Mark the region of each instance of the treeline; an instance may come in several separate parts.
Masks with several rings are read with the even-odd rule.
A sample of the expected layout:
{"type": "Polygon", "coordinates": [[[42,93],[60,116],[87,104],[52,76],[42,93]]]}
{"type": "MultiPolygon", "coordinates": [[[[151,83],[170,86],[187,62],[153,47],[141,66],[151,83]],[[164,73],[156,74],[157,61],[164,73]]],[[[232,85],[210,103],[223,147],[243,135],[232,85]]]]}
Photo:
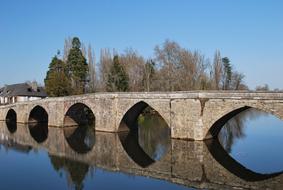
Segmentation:
{"type": "Polygon", "coordinates": [[[215,53],[213,60],[208,59],[203,54],[198,51],[192,51],[184,48],[174,41],[167,40],[161,45],[157,45],[154,49],[154,57],[147,59],[140,55],[132,49],[128,49],[123,53],[119,53],[114,50],[106,49],[101,49],[100,54],[100,60],[96,63],[96,58],[93,50],[91,46],[86,47],[77,37],[65,39],[63,55],[59,52],[52,59],[44,82],[46,90],[49,96],[63,96],[101,91],[108,91],[112,92],[117,91],[176,91],[203,90],[245,90],[249,88],[244,84],[244,75],[236,70],[228,57],[222,57],[218,49],[215,53]]]}

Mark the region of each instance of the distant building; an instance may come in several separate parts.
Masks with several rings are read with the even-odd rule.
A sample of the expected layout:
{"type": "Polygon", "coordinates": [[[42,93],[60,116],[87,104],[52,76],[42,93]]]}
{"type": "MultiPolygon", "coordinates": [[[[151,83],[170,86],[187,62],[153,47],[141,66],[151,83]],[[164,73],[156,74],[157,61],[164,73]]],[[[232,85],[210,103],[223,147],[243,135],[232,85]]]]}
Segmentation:
{"type": "Polygon", "coordinates": [[[47,97],[47,95],[43,88],[38,86],[35,82],[31,83],[24,83],[9,85],[7,85],[0,89],[0,104],[9,104],[13,103],[26,101],[35,100],[41,99],[47,97]]]}

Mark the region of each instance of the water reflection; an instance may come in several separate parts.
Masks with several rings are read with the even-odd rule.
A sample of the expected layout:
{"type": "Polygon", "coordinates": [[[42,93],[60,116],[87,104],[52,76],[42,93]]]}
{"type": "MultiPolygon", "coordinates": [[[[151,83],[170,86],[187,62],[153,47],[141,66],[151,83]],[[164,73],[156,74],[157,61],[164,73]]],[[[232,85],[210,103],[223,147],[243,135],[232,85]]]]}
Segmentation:
{"type": "Polygon", "coordinates": [[[273,148],[283,143],[283,121],[277,118],[273,115],[257,109],[251,108],[238,114],[229,120],[222,128],[218,136],[219,142],[222,146],[231,156],[245,167],[253,171],[264,174],[269,173],[274,173],[279,172],[283,170],[283,164],[281,160],[283,159],[283,151],[273,148]]]}
{"type": "Polygon", "coordinates": [[[89,152],[93,147],[95,143],[95,133],[94,126],[86,125],[82,126],[72,127],[68,127],[64,128],[64,134],[67,141],[71,148],[78,153],[82,153],[81,154],[89,152]]]}
{"type": "Polygon", "coordinates": [[[244,128],[245,128],[248,121],[249,120],[253,120],[259,117],[268,115],[267,113],[254,108],[250,108],[248,109],[243,111],[233,117],[225,123],[219,133],[218,138],[220,143],[227,152],[230,153],[231,151],[232,145],[234,144],[235,140],[244,138],[246,135],[244,132],[244,128]]]}
{"type": "Polygon", "coordinates": [[[138,121],[138,142],[144,151],[154,160],[160,160],[167,152],[171,144],[171,140],[170,129],[167,124],[164,120],[159,114],[155,113],[146,113],[144,114],[139,116],[138,121]]]}
{"type": "Polygon", "coordinates": [[[3,147],[6,151],[12,150],[23,153],[28,153],[32,150],[32,146],[27,145],[23,145],[19,143],[18,143],[14,140],[9,138],[6,136],[1,136],[0,141],[0,151],[3,147]]]}
{"type": "MultiPolygon", "coordinates": [[[[283,174],[279,173],[267,174],[260,174],[248,169],[228,154],[217,141],[203,142],[172,139],[166,155],[160,160],[155,160],[139,145],[141,149],[147,157],[140,156],[138,159],[146,163],[146,159],[154,161],[154,164],[150,164],[146,167],[140,167],[135,163],[129,157],[123,146],[128,147],[126,142],[134,144],[139,142],[138,136],[134,136],[136,140],[133,143],[130,139],[126,140],[131,133],[124,135],[120,134],[121,141],[126,143],[122,146],[117,134],[98,132],[94,134],[96,141],[93,148],[86,154],[77,154],[72,151],[64,138],[63,129],[50,127],[48,141],[43,144],[39,144],[32,140],[25,125],[18,125],[17,133],[11,134],[4,123],[0,128],[0,143],[8,149],[14,149],[20,145],[24,146],[20,150],[25,149],[24,147],[32,147],[36,150],[46,150],[44,151],[31,151],[27,148],[29,152],[28,156],[22,156],[22,153],[16,154],[10,151],[4,151],[0,148],[0,161],[2,164],[0,176],[2,180],[1,186],[7,189],[13,189],[10,185],[9,181],[9,177],[13,176],[13,185],[14,189],[25,188],[32,189],[30,178],[34,181],[42,181],[44,178],[44,183],[55,185],[52,187],[42,186],[42,189],[67,189],[65,177],[63,181],[58,179],[62,176],[66,176],[67,182],[72,188],[81,189],[150,189],[154,188],[167,189],[186,189],[190,188],[199,189],[281,189],[283,182],[283,174]],[[52,170],[50,170],[50,162],[52,165],[52,170]],[[92,174],[91,179],[89,174],[92,174]]],[[[136,149],[132,144],[133,150],[136,149]]]]}
{"type": "Polygon", "coordinates": [[[122,132],[124,133],[119,133],[119,138],[121,142],[124,149],[134,162],[138,164],[140,166],[144,168],[147,167],[155,162],[144,150],[140,145],[138,141],[138,133],[136,132],[122,132]]]}
{"type": "Polygon", "coordinates": [[[11,133],[15,133],[17,129],[17,125],[16,121],[8,121],[10,120],[6,121],[6,124],[8,129],[11,133]]]}
{"type": "Polygon", "coordinates": [[[246,181],[252,181],[252,182],[256,181],[260,181],[275,177],[283,173],[283,169],[281,172],[276,172],[268,174],[263,174],[255,172],[247,168],[231,157],[222,146],[219,142],[218,140],[208,140],[206,141],[205,141],[208,148],[208,149],[216,161],[217,161],[225,168],[230,172],[243,179],[246,181]]]}
{"type": "Polygon", "coordinates": [[[30,133],[30,134],[35,141],[39,143],[41,143],[45,141],[47,139],[48,135],[48,123],[46,122],[37,122],[35,123],[29,123],[28,126],[30,133]]]}
{"type": "Polygon", "coordinates": [[[68,159],[69,158],[60,157],[55,155],[51,155],[49,154],[50,161],[53,167],[58,173],[63,172],[66,174],[68,182],[77,190],[79,190],[84,189],[84,185],[83,183],[87,174],[89,171],[90,166],[88,164],[72,160],[68,159]]]}

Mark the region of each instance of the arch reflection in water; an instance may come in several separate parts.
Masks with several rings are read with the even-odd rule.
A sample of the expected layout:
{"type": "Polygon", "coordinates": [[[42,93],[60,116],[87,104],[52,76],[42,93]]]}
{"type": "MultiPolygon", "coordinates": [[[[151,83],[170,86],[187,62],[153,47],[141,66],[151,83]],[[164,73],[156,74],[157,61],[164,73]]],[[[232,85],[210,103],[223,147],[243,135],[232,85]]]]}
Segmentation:
{"type": "Polygon", "coordinates": [[[205,142],[211,154],[217,162],[229,171],[238,177],[245,180],[246,181],[260,181],[268,179],[273,178],[283,173],[283,169],[281,172],[277,172],[266,174],[262,174],[249,169],[244,166],[228,154],[227,152],[219,142],[218,139],[213,139],[209,140],[206,140],[205,142]]]}
{"type": "Polygon", "coordinates": [[[30,133],[33,138],[36,142],[41,143],[45,141],[47,139],[48,135],[48,114],[44,108],[40,106],[36,106],[31,110],[28,121],[29,121],[28,126],[30,133]]]}
{"type": "Polygon", "coordinates": [[[283,121],[277,118],[273,115],[260,110],[254,108],[250,108],[238,114],[226,122],[219,133],[218,138],[219,142],[231,157],[236,160],[240,163],[245,167],[249,169],[258,173],[264,174],[271,173],[275,173],[283,171],[283,151],[279,149],[274,149],[274,147],[277,147],[283,144],[283,121]]]}
{"type": "MultiPolygon", "coordinates": [[[[127,155],[117,138],[117,134],[98,132],[96,134],[96,144],[97,148],[93,149],[89,154],[74,154],[66,144],[64,139],[51,140],[46,144],[39,145],[30,139],[29,133],[24,126],[18,125],[18,131],[22,131],[22,135],[11,135],[4,125],[0,129],[0,145],[4,144],[5,148],[15,150],[15,145],[19,150],[20,145],[24,145],[20,149],[29,154],[24,157],[0,147],[0,159],[8,156],[2,156],[10,153],[11,159],[2,159],[2,162],[6,160],[1,177],[2,181],[2,185],[14,189],[22,189],[30,188],[30,183],[26,183],[26,179],[23,180],[23,175],[28,175],[32,181],[38,181],[43,180],[47,183],[53,184],[57,182],[59,183],[52,188],[59,189],[76,188],[95,189],[153,189],[158,186],[161,189],[184,189],[181,185],[198,189],[276,189],[281,190],[283,182],[283,174],[275,173],[266,175],[254,172],[245,168],[228,154],[219,144],[206,144],[202,141],[191,141],[172,139],[172,151],[157,163],[145,168],[138,167],[127,155]],[[11,167],[20,172],[10,174],[13,176],[14,188],[11,185],[8,175],[11,167]],[[53,169],[49,168],[52,164],[58,175],[54,175],[53,169]],[[31,151],[25,146],[31,146],[37,151],[31,151]],[[47,156],[47,152],[50,157],[51,165],[49,159],[41,159],[47,156]],[[22,168],[29,168],[28,172],[22,169],[22,168]],[[24,166],[21,164],[14,163],[24,163],[24,166]]],[[[51,128],[49,138],[55,139],[60,136],[62,137],[62,128],[51,128]]]]}
{"type": "Polygon", "coordinates": [[[17,123],[12,121],[6,121],[6,125],[10,133],[15,133],[17,129],[17,123]]]}
{"type": "Polygon", "coordinates": [[[64,134],[67,141],[71,148],[78,153],[86,153],[90,151],[93,147],[95,143],[95,131],[94,126],[90,126],[86,125],[87,126],[68,127],[64,128],[64,134]]]}
{"type": "Polygon", "coordinates": [[[147,154],[154,160],[159,160],[167,153],[169,146],[170,148],[171,140],[170,129],[167,124],[164,120],[157,112],[152,112],[149,108],[149,112],[145,112],[141,115],[139,116],[138,121],[139,128],[138,129],[138,141],[140,145],[147,154]]]}
{"type": "Polygon", "coordinates": [[[67,141],[71,148],[78,153],[82,153],[81,154],[89,152],[93,147],[95,143],[95,117],[92,111],[89,107],[84,104],[80,103],[75,103],[77,104],[72,105],[67,112],[64,119],[64,134],[67,141]]]}
{"type": "Polygon", "coordinates": [[[171,143],[170,129],[166,122],[160,115],[160,114],[147,104],[144,102],[139,102],[132,107],[125,115],[122,120],[120,124],[120,128],[125,128],[125,126],[130,129],[130,132],[125,132],[118,134],[124,149],[127,153],[138,165],[142,167],[146,167],[152,164],[156,161],[162,159],[167,153],[171,143]]]}
{"type": "Polygon", "coordinates": [[[41,143],[45,141],[47,139],[48,135],[48,123],[44,122],[42,123],[29,123],[28,126],[30,133],[33,138],[36,142],[41,143]]]}
{"type": "Polygon", "coordinates": [[[16,112],[12,109],[10,109],[7,114],[6,117],[6,125],[10,133],[15,133],[17,129],[17,116],[16,112]]]}

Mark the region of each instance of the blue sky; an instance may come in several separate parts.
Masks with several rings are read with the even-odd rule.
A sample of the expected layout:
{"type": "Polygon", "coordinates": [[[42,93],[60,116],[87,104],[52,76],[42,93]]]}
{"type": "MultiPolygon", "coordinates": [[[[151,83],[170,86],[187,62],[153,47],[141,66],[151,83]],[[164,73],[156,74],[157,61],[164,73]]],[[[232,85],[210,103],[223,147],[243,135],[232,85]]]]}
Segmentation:
{"type": "Polygon", "coordinates": [[[97,57],[101,48],[114,48],[120,52],[130,47],[134,48],[142,55],[146,57],[152,57],[155,45],[162,44],[166,38],[174,40],[184,47],[193,50],[198,50],[205,54],[208,58],[212,58],[216,49],[220,50],[223,57],[228,56],[235,68],[246,75],[246,82],[251,88],[267,83],[272,88],[283,88],[283,77],[282,73],[283,67],[283,0],[165,0],[88,0],[0,0],[0,85],[22,82],[29,80],[36,80],[43,84],[43,80],[52,57],[56,54],[58,49],[63,50],[64,38],[77,36],[86,44],[90,43],[95,49],[97,57]]]}

